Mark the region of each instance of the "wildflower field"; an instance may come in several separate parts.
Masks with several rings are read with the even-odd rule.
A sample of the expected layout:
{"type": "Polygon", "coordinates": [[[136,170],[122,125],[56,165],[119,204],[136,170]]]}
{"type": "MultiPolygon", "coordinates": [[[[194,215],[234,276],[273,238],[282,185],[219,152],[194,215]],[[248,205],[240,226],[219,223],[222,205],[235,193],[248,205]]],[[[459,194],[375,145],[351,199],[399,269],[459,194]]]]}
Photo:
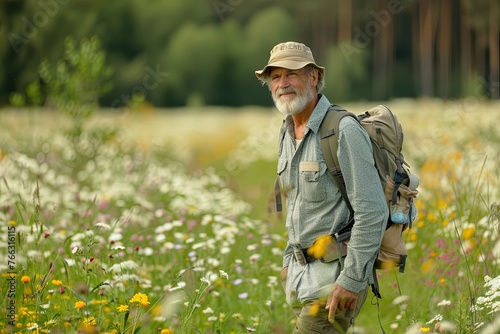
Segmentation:
{"type": "MultiPolygon", "coordinates": [[[[249,107],[236,109],[209,107],[197,109],[155,110],[100,110],[92,116],[77,135],[71,132],[73,125],[68,116],[55,110],[31,109],[0,109],[0,303],[0,333],[291,333],[295,316],[286,304],[279,280],[282,254],[286,241],[283,217],[274,212],[271,200],[276,167],[276,145],[281,116],[270,108],[249,107]]],[[[388,333],[500,333],[500,124],[500,104],[471,98],[461,101],[419,100],[400,100],[386,102],[398,116],[405,130],[404,152],[413,173],[419,175],[418,220],[404,233],[410,253],[404,274],[391,270],[377,271],[382,295],[379,306],[370,294],[355,325],[356,333],[382,333],[380,326],[388,333]]],[[[362,113],[371,103],[343,104],[355,113],[362,113]]]]}

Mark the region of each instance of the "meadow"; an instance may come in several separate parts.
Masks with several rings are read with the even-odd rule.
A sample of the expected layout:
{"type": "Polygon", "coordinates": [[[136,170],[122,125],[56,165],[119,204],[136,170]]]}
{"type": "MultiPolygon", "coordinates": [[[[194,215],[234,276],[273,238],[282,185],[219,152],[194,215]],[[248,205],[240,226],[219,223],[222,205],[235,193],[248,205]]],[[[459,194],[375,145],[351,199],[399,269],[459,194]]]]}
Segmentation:
{"type": "MultiPolygon", "coordinates": [[[[1,333],[291,333],[295,316],[286,304],[280,284],[281,256],[287,240],[283,217],[275,213],[271,201],[276,168],[276,145],[281,116],[270,108],[253,107],[233,108],[206,107],[186,109],[101,110],[95,113],[78,136],[71,135],[72,120],[55,110],[33,109],[0,109],[0,271],[1,333]]],[[[500,124],[500,103],[470,98],[457,101],[425,100],[398,100],[385,102],[397,115],[405,130],[404,153],[413,173],[419,175],[418,219],[405,234],[409,255],[405,273],[388,270],[377,271],[382,297],[378,306],[370,294],[355,325],[355,333],[381,333],[380,323],[386,333],[500,333],[500,124]]],[[[344,103],[349,110],[359,114],[374,103],[344,103]]]]}

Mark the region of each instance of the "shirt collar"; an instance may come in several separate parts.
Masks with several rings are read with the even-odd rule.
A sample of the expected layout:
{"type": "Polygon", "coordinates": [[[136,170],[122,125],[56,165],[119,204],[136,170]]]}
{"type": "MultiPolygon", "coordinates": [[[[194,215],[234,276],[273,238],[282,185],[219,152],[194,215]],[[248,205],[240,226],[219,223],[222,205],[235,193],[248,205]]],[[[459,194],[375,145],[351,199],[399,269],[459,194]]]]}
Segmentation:
{"type": "Polygon", "coordinates": [[[307,126],[309,128],[316,134],[319,130],[321,124],[327,111],[331,104],[328,100],[323,94],[319,94],[319,99],[308,121],[307,126]]]}

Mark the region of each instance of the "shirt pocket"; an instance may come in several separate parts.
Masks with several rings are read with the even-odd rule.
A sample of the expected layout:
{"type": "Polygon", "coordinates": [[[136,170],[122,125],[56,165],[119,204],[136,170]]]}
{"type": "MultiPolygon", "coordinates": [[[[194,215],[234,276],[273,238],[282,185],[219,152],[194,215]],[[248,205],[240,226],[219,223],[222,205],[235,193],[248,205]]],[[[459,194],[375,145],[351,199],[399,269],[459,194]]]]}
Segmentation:
{"type": "Polygon", "coordinates": [[[323,178],[325,175],[326,170],[326,166],[323,162],[317,161],[302,161],[299,166],[301,189],[301,194],[303,202],[320,202],[326,199],[326,186],[323,178]]]}

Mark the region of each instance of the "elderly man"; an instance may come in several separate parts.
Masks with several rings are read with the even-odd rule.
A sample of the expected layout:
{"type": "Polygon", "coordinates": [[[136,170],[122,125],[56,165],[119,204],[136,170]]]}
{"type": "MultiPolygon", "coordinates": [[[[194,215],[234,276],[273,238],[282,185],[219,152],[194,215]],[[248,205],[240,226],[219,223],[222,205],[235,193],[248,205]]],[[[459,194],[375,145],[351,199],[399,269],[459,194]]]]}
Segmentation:
{"type": "Polygon", "coordinates": [[[268,63],[263,69],[255,72],[259,80],[268,86],[277,109],[285,115],[284,125],[285,131],[280,146],[277,171],[281,182],[281,189],[286,192],[286,226],[288,233],[288,240],[283,259],[282,281],[286,294],[286,298],[297,316],[296,326],[293,333],[345,333],[352,324],[366,298],[369,284],[373,283],[373,266],[385,230],[388,214],[385,198],[374,163],[369,136],[353,118],[345,117],[340,121],[337,153],[348,196],[354,210],[354,223],[347,246],[337,239],[331,249],[338,254],[328,259],[317,259],[310,251],[318,245],[324,236],[337,235],[348,225],[350,212],[337,187],[328,175],[327,166],[321,152],[319,129],[322,121],[331,104],[321,92],[325,81],[325,68],[316,64],[311,51],[305,44],[294,42],[285,42],[277,45],[272,49],[268,63]],[[341,249],[347,248],[346,255],[341,249]]]}

